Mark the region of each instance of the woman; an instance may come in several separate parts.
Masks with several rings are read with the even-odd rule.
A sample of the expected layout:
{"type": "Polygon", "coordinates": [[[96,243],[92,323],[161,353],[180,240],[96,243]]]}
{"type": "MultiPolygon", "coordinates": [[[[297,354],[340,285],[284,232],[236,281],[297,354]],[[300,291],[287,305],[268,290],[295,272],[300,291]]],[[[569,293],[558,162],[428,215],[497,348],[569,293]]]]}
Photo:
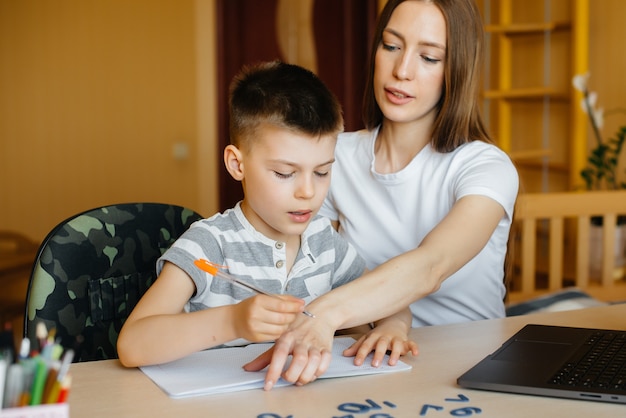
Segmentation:
{"type": "MultiPolygon", "coordinates": [[[[338,141],[330,191],[321,213],[330,217],[366,260],[371,271],[358,279],[315,300],[306,308],[318,317],[313,321],[296,320],[277,342],[274,349],[247,365],[247,370],[258,370],[271,362],[266,379],[267,391],[280,376],[289,354],[294,355],[291,364],[281,375],[287,380],[299,384],[308,383],[324,372],[329,364],[333,333],[337,329],[353,326],[387,316],[410,304],[414,326],[443,324],[504,316],[504,259],[518,185],[518,175],[509,157],[492,144],[481,119],[477,102],[482,52],[482,21],[473,0],[389,0],[381,15],[375,35],[364,102],[366,130],[342,135],[338,141]]],[[[405,352],[401,337],[379,341],[375,329],[344,353],[355,356],[358,365],[371,350],[379,360],[388,349],[405,352]]]]}

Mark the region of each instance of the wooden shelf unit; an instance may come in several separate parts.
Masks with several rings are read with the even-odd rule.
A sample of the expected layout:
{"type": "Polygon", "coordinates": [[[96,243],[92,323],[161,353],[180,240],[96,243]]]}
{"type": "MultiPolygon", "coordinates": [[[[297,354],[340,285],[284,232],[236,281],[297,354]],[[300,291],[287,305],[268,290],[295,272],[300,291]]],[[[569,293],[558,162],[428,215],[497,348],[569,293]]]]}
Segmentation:
{"type": "Polygon", "coordinates": [[[489,128],[494,135],[499,146],[510,155],[518,167],[525,190],[539,192],[570,190],[581,184],[580,172],[586,161],[587,120],[579,105],[582,95],[573,88],[571,81],[575,75],[585,73],[588,67],[588,28],[589,0],[478,0],[485,22],[487,58],[483,94],[483,109],[489,128]]]}

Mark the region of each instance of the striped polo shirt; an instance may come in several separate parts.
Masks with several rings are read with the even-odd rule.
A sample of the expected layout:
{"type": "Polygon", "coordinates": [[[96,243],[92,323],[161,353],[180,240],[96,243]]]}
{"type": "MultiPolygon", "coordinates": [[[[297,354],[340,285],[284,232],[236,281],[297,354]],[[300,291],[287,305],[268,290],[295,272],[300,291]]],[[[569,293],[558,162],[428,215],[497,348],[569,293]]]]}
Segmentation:
{"type": "Polygon", "coordinates": [[[327,292],[360,276],[364,271],[365,263],[353,247],[335,231],[328,219],[319,215],[313,218],[301,237],[301,246],[290,272],[286,271],[286,247],[283,243],[268,238],[253,228],[244,215],[239,203],[233,208],[194,223],[163,255],[157,262],[157,271],[159,275],[165,261],[171,262],[186,272],[195,283],[196,291],[184,309],[189,312],[236,303],[251,296],[251,291],[205,273],[194,265],[194,260],[202,258],[226,267],[224,271],[251,283],[271,293],[292,295],[304,299],[306,303],[327,292]]]}

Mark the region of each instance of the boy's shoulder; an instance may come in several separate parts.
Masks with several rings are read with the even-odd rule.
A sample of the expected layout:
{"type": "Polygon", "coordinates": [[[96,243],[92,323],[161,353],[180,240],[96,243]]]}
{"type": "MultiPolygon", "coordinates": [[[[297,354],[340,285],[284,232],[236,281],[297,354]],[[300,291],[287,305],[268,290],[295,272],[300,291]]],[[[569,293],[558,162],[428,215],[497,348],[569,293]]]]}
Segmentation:
{"type": "Polygon", "coordinates": [[[207,218],[202,219],[194,223],[191,227],[200,228],[204,228],[215,229],[223,231],[241,230],[244,227],[238,214],[237,206],[215,214],[207,218]]]}

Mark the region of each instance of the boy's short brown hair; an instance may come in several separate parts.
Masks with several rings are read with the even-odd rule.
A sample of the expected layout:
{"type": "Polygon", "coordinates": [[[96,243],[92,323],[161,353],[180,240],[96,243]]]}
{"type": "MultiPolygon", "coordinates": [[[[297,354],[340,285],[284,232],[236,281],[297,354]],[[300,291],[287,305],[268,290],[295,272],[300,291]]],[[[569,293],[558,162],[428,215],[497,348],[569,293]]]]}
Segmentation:
{"type": "Polygon", "coordinates": [[[336,135],[343,131],[343,119],[341,105],[333,94],[315,74],[302,67],[277,61],[271,61],[243,67],[239,74],[235,76],[230,86],[229,108],[230,112],[230,142],[238,147],[252,139],[257,126],[266,123],[313,136],[336,135]]]}

